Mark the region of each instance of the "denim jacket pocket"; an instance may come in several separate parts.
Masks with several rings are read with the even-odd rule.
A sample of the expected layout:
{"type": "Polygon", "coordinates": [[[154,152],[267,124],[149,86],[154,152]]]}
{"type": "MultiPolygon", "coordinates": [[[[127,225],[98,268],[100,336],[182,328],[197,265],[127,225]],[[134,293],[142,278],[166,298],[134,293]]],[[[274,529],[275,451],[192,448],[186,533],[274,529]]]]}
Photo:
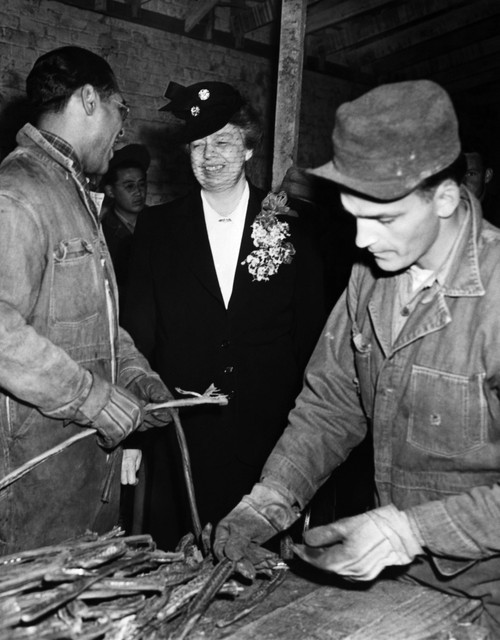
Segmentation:
{"type": "Polygon", "coordinates": [[[29,432],[36,427],[37,432],[43,433],[42,427],[42,422],[48,421],[48,419],[41,415],[38,410],[28,405],[22,404],[16,404],[12,403],[14,418],[11,431],[11,436],[16,439],[24,437],[29,432]]]}
{"type": "Polygon", "coordinates": [[[431,559],[439,573],[444,577],[452,577],[457,575],[468,569],[472,566],[477,563],[477,560],[458,560],[450,558],[431,556],[431,559]]]}
{"type": "Polygon", "coordinates": [[[410,387],[410,401],[407,439],[408,443],[433,454],[448,457],[459,456],[483,445],[486,437],[486,400],[482,391],[483,374],[474,374],[467,376],[449,373],[415,365],[412,368],[410,387]]]}
{"type": "Polygon", "coordinates": [[[96,257],[94,253],[94,248],[90,242],[81,238],[76,238],[68,240],[61,241],[54,250],[53,257],[54,257],[51,292],[50,315],[55,323],[78,323],[96,316],[98,312],[99,290],[100,282],[96,257]]]}
{"type": "Polygon", "coordinates": [[[372,410],[374,393],[371,373],[372,357],[372,346],[370,342],[366,340],[361,332],[360,332],[356,323],[354,323],[352,329],[352,338],[354,347],[355,359],[355,363],[357,375],[357,380],[354,381],[358,389],[364,410],[368,418],[372,417],[372,410]]]}

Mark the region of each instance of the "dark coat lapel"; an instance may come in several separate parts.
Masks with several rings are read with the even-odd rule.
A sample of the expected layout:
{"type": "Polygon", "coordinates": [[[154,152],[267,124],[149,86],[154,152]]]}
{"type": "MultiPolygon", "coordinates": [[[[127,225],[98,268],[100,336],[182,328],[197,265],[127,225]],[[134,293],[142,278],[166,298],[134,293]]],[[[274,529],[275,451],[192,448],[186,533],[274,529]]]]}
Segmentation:
{"type": "Polygon", "coordinates": [[[248,294],[252,279],[249,273],[247,264],[242,264],[245,259],[255,248],[251,235],[252,231],[251,226],[257,215],[261,209],[261,204],[264,194],[250,184],[250,194],[243,233],[240,248],[231,298],[229,304],[228,311],[235,312],[241,304],[248,305],[248,294]]]}
{"type": "Polygon", "coordinates": [[[216,273],[206,228],[200,194],[197,191],[185,200],[186,209],[182,218],[182,230],[179,236],[180,250],[184,253],[187,265],[196,276],[202,285],[224,304],[216,273]]]}

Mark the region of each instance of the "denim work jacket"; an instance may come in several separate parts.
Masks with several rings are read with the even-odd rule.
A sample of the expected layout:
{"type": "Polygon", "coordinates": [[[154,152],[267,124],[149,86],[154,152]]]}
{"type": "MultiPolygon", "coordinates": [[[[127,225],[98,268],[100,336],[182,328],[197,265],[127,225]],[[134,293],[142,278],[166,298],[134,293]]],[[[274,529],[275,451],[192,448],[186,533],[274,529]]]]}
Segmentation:
{"type": "MultiPolygon", "coordinates": [[[[152,371],[126,332],[117,327],[116,286],[107,248],[88,195],[76,180],[72,162],[50,145],[32,125],[26,125],[18,134],[18,147],[3,161],[0,171],[0,479],[27,461],[82,431],[73,421],[84,401],[87,408],[100,402],[103,387],[114,381],[125,387],[138,373],[152,371]],[[89,370],[99,382],[89,392],[89,370]]],[[[27,547],[47,544],[80,534],[89,528],[102,531],[116,524],[118,512],[120,453],[112,455],[98,447],[95,436],[83,439],[46,461],[0,492],[0,554],[27,547]]]]}
{"type": "Polygon", "coordinates": [[[266,463],[262,474],[303,507],[336,466],[344,460],[370,429],[373,435],[377,497],[381,506],[391,503],[408,514],[442,575],[452,575],[477,560],[500,554],[500,400],[500,230],[482,220],[479,203],[463,191],[463,205],[468,208],[467,226],[442,286],[436,281],[423,295],[394,343],[390,339],[396,275],[376,273],[367,265],[355,264],[346,292],[334,308],[308,366],[303,389],[289,418],[289,425],[266,463]]]}

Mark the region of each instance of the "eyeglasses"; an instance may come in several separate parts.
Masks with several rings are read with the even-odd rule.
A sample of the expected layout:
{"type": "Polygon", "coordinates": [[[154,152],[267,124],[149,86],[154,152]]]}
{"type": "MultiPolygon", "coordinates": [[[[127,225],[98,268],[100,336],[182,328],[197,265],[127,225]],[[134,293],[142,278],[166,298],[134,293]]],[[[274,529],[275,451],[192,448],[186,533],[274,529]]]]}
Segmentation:
{"type": "Polygon", "coordinates": [[[110,99],[117,104],[123,124],[126,121],[130,112],[130,107],[125,103],[113,98],[110,99]]]}

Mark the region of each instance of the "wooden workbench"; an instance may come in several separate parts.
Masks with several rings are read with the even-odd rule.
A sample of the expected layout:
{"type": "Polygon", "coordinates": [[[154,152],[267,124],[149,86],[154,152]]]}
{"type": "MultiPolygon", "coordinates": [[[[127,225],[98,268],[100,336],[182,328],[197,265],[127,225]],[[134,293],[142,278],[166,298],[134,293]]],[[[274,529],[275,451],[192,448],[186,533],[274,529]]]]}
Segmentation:
{"type": "Polygon", "coordinates": [[[192,640],[210,639],[241,640],[424,640],[490,640],[486,630],[475,622],[481,609],[481,604],[476,601],[446,595],[427,588],[389,579],[383,579],[367,585],[361,585],[327,577],[323,574],[302,575],[290,570],[283,583],[248,616],[226,628],[218,628],[215,623],[228,612],[229,602],[214,601],[195,633],[189,636],[192,640]]]}

